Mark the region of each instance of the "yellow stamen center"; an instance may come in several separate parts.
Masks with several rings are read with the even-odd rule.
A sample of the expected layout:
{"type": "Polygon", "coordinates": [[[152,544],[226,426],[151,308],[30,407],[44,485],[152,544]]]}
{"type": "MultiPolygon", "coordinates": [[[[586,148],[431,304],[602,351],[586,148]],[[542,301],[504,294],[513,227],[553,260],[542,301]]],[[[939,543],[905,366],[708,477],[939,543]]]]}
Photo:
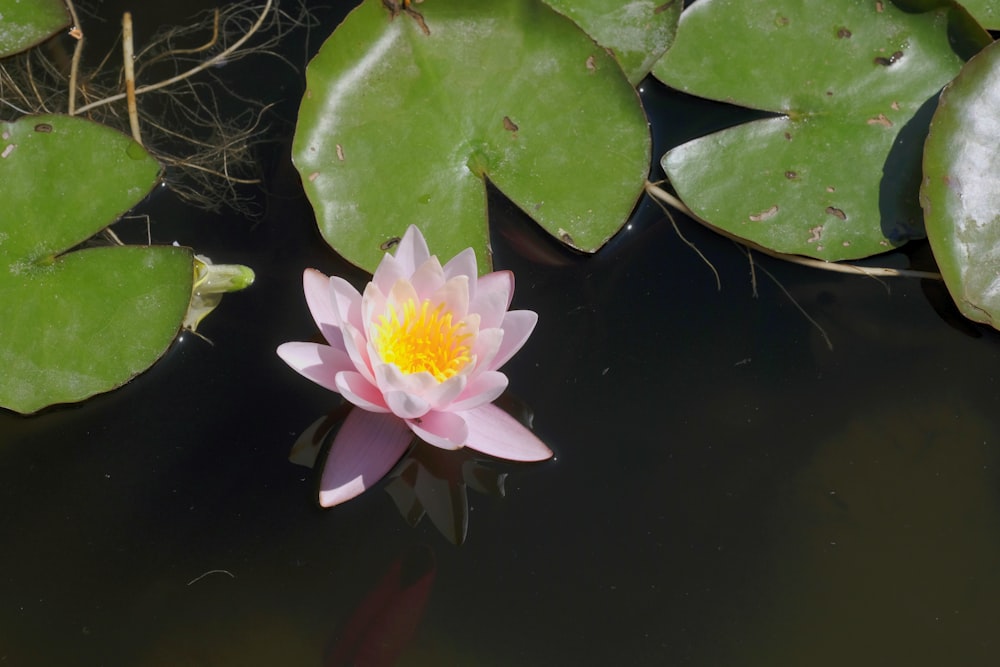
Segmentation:
{"type": "Polygon", "coordinates": [[[452,314],[445,311],[444,303],[432,308],[428,299],[418,305],[411,299],[403,305],[401,319],[396,309],[390,307],[388,315],[381,315],[372,330],[371,340],[376,351],[384,362],[394,364],[404,373],[409,374],[427,371],[441,382],[456,374],[471,361],[470,347],[466,342],[473,334],[465,332],[466,328],[464,321],[453,322],[452,314]]]}

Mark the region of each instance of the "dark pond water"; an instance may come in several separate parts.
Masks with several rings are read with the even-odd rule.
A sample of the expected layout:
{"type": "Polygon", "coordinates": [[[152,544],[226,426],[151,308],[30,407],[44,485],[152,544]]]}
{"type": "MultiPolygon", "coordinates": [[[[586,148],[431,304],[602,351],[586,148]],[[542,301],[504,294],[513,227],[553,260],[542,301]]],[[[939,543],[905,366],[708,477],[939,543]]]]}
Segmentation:
{"type": "MultiPolygon", "coordinates": [[[[199,330],[215,344],[184,334],[158,365],[119,391],[29,418],[0,413],[0,665],[344,665],[349,655],[390,656],[398,665],[993,665],[1000,650],[1000,335],[941,315],[941,288],[914,280],[878,281],[805,269],[756,256],[758,297],[753,297],[748,260],[737,247],[681,217],[677,224],[720,271],[723,289],[653,204],[642,202],[628,227],[595,257],[572,256],[544,237],[518,210],[494,193],[489,210],[497,265],[517,273],[516,307],[539,311],[540,326],[506,369],[517,401],[534,414],[534,428],[556,453],[556,460],[529,466],[451,458],[425,459],[420,465],[444,478],[434,492],[468,497],[467,535],[458,547],[426,517],[412,528],[383,485],[331,511],[316,507],[314,472],[288,461],[290,447],[309,425],[340,405],[339,398],[291,372],[273,353],[280,342],[306,339],[315,331],[301,295],[300,272],[309,265],[363,284],[365,278],[323,245],[287,156],[290,126],[302,80],[286,67],[234,69],[234,86],[284,100],[261,158],[266,182],[263,219],[205,213],[161,191],[144,206],[157,241],[179,240],[218,261],[247,263],[258,272],[254,287],[228,297],[199,330]],[[829,336],[834,349],[763,271],[767,269],[829,336]]],[[[671,145],[742,117],[724,107],[679,96],[650,81],[642,88],[660,154],[671,145]]],[[[347,10],[335,1],[306,44],[304,31],[294,34],[284,53],[301,59],[347,10]]],[[[177,22],[199,3],[181,7],[135,10],[137,21],[177,22]]],[[[96,9],[113,24],[119,8],[108,1],[96,9]]],[[[902,255],[880,259],[882,264],[906,265],[902,255]]]]}

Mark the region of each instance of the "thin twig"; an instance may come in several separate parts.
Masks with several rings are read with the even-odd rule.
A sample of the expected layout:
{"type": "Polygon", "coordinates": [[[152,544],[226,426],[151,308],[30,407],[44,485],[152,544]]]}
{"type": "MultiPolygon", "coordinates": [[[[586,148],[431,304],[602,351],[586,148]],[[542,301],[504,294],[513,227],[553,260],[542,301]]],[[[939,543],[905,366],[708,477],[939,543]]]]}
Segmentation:
{"type": "MultiPolygon", "coordinates": [[[[135,90],[136,95],[154,91],[184,80],[226,59],[230,55],[237,50],[259,30],[270,11],[274,0],[267,0],[265,5],[256,21],[246,33],[232,45],[215,56],[182,73],[156,83],[140,87],[135,90]]],[[[76,114],[83,113],[96,107],[117,101],[126,97],[126,93],[120,93],[91,103],[76,110],[76,114]]]]}
{"type": "Polygon", "coordinates": [[[122,19],[122,37],[123,57],[128,113],[131,131],[134,141],[142,145],[136,101],[132,18],[130,12],[124,12],[122,19]]]}
{"type": "MultiPolygon", "coordinates": [[[[669,209],[664,204],[664,202],[654,197],[653,199],[669,219],[678,238],[697,254],[700,259],[707,265],[714,275],[717,286],[717,291],[721,291],[722,287],[720,274],[712,263],[701,251],[696,245],[685,237],[681,231],[669,209]]],[[[669,196],[669,193],[665,193],[669,196]]]]}
{"type": "Polygon", "coordinates": [[[682,202],[671,194],[654,183],[646,182],[645,190],[650,196],[663,202],[722,235],[745,247],[750,248],[768,256],[785,261],[822,270],[874,277],[899,277],[941,280],[941,273],[908,269],[895,269],[883,267],[865,267],[860,265],[826,261],[774,251],[739,237],[713,225],[697,216],[682,202]]]}
{"type": "Polygon", "coordinates": [[[79,66],[81,58],[84,41],[84,34],[72,0],[65,0],[67,8],[71,16],[73,24],[70,34],[77,40],[74,49],[71,64],[68,98],[68,115],[75,115],[75,108],[76,88],[79,66]]]}
{"type": "MultiPolygon", "coordinates": [[[[809,323],[810,323],[817,329],[824,340],[829,350],[832,351],[834,347],[832,342],[825,330],[798,302],[792,295],[776,277],[762,265],[758,264],[759,268],[773,281],[809,323]]],[[[749,256],[750,249],[745,249],[749,256]]]]}

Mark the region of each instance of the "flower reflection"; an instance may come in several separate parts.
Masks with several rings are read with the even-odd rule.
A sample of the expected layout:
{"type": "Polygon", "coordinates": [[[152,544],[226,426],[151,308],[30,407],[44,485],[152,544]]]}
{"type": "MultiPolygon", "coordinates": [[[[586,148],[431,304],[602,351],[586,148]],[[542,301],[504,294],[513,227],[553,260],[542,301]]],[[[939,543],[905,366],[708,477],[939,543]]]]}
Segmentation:
{"type": "Polygon", "coordinates": [[[507,474],[498,472],[474,457],[475,453],[466,449],[458,452],[449,452],[418,442],[391,474],[392,479],[386,487],[402,516],[414,527],[425,515],[445,538],[457,545],[464,543],[467,534],[469,509],[466,488],[471,487],[479,492],[502,497],[507,474]]]}
{"type": "MultiPolygon", "coordinates": [[[[445,538],[457,545],[464,543],[467,535],[469,518],[468,487],[482,494],[498,497],[505,497],[505,483],[508,473],[496,469],[476,452],[468,448],[452,451],[435,447],[418,440],[415,444],[389,473],[385,489],[403,517],[412,526],[416,526],[425,516],[445,538]]],[[[345,403],[315,421],[298,437],[288,457],[291,462],[311,468],[324,457],[324,450],[336,440],[338,430],[355,407],[345,403]]],[[[531,427],[531,412],[525,405],[506,393],[499,401],[522,422],[531,427]]]]}
{"type": "Polygon", "coordinates": [[[395,665],[415,634],[418,625],[423,616],[434,581],[436,570],[433,554],[427,547],[413,547],[399,557],[357,607],[326,652],[323,662],[326,667],[340,667],[359,666],[374,667],[395,665]]]}
{"type": "Polygon", "coordinates": [[[412,225],[401,239],[395,256],[386,253],[362,296],[345,280],[308,269],[304,275],[304,291],[309,308],[328,345],[304,342],[283,343],[277,350],[283,360],[304,376],[342,396],[361,410],[350,410],[333,441],[322,472],[319,504],[329,507],[355,497],[383,477],[406,451],[414,434],[433,446],[453,450],[466,446],[495,457],[520,461],[537,461],[552,457],[552,452],[526,427],[492,403],[507,387],[507,377],[497,370],[524,344],[538,320],[535,312],[508,310],[513,292],[513,275],[506,270],[479,277],[474,252],[468,248],[443,265],[430,253],[421,232],[412,225]]]}

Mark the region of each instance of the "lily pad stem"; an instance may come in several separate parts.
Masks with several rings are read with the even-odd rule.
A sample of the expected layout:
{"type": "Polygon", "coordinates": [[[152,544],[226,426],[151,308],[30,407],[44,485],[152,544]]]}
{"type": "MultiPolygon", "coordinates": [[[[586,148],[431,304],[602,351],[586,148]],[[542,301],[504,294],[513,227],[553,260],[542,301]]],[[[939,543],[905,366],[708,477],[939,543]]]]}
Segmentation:
{"type": "Polygon", "coordinates": [[[896,277],[941,280],[941,274],[937,272],[879,267],[868,267],[851,264],[824,261],[806,257],[778,252],[740,238],[716,227],[698,217],[679,199],[656,184],[647,181],[645,190],[651,197],[672,207],[720,234],[742,245],[774,258],[809,267],[836,272],[865,275],[871,277],[896,277]]]}

